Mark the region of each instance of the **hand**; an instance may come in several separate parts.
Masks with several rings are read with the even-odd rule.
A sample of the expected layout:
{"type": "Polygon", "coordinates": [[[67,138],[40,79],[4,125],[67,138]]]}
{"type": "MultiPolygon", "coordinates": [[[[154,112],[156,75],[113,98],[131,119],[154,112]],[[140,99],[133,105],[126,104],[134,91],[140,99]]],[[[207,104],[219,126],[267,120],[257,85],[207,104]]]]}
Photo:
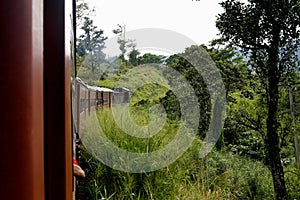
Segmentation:
{"type": "Polygon", "coordinates": [[[75,164],[73,164],[73,168],[74,174],[77,178],[78,177],[84,178],[85,177],[85,173],[79,165],[75,164]]]}

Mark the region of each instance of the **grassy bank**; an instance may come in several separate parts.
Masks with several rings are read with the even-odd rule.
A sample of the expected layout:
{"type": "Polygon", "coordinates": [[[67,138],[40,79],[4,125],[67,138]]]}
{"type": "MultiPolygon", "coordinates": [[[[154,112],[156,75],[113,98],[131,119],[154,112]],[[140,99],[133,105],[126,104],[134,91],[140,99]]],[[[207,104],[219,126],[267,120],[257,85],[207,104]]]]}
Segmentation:
{"type": "MultiPolygon", "coordinates": [[[[107,150],[103,149],[104,145],[96,127],[100,125],[107,138],[117,146],[130,152],[146,153],[161,149],[175,137],[179,124],[168,120],[158,134],[150,138],[142,139],[126,135],[117,125],[110,110],[103,110],[93,119],[91,118],[87,121],[85,129],[86,134],[83,139],[81,164],[87,173],[87,177],[80,181],[82,199],[91,199],[95,200],[102,199],[115,199],[119,200],[138,199],[152,199],[165,200],[182,199],[186,200],[193,199],[274,199],[272,179],[269,171],[261,162],[248,159],[225,151],[221,152],[213,151],[206,157],[201,160],[198,156],[200,147],[202,142],[198,139],[194,140],[192,145],[181,157],[171,164],[157,171],[141,173],[133,173],[125,172],[113,169],[105,165],[97,159],[104,153],[108,156],[115,156],[109,154],[107,150]]],[[[291,199],[299,197],[299,190],[297,182],[299,183],[299,178],[291,173],[287,173],[286,177],[288,184],[291,199]]]]}

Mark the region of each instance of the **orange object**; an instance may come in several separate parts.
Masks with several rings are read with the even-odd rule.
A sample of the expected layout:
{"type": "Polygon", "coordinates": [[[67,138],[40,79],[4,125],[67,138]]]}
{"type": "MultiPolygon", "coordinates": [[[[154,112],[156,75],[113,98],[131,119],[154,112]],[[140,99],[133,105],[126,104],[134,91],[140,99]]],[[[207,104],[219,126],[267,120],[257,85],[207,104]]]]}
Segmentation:
{"type": "Polygon", "coordinates": [[[73,158],[73,164],[78,165],[79,165],[76,159],[77,158],[73,158]]]}

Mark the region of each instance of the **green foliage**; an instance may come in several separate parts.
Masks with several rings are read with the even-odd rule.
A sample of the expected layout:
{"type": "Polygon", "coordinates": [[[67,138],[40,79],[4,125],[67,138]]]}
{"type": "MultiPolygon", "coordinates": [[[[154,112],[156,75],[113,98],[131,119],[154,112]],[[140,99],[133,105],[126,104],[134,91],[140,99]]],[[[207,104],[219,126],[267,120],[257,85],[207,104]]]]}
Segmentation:
{"type": "MultiPolygon", "coordinates": [[[[119,44],[119,48],[121,52],[121,54],[119,58],[124,61],[125,61],[125,56],[128,51],[129,48],[133,48],[133,52],[135,49],[136,43],[135,45],[134,40],[128,39],[126,39],[126,25],[123,25],[117,24],[117,28],[112,31],[114,34],[118,35],[118,39],[117,41],[119,44]]],[[[135,57],[138,55],[133,55],[131,56],[135,57]]],[[[136,50],[135,53],[137,53],[136,50]]]]}
{"type": "Polygon", "coordinates": [[[289,199],[299,199],[300,195],[299,185],[300,179],[300,170],[292,166],[294,165],[290,165],[285,168],[285,179],[288,186],[287,189],[289,195],[289,199]]]}
{"type": "Polygon", "coordinates": [[[242,91],[238,91],[231,93],[231,98],[234,99],[232,102],[228,102],[228,114],[227,123],[224,129],[224,133],[226,136],[233,137],[227,141],[230,147],[235,148],[232,150],[241,155],[246,155],[260,160],[264,158],[265,156],[263,152],[263,139],[265,136],[265,132],[266,108],[262,106],[261,95],[257,94],[252,88],[248,87],[247,94],[246,96],[242,91]],[[230,126],[234,124],[234,127],[230,126]],[[229,134],[235,134],[232,136],[229,134]]]}
{"type": "MultiPolygon", "coordinates": [[[[167,66],[172,68],[181,74],[187,81],[193,89],[197,98],[200,111],[199,127],[198,134],[202,140],[205,136],[206,130],[208,129],[209,121],[210,102],[210,98],[208,90],[206,85],[201,74],[195,69],[193,65],[186,60],[183,55],[177,54],[179,55],[173,55],[167,58],[165,62],[167,66]]],[[[166,108],[167,109],[174,112],[172,118],[175,119],[179,117],[180,115],[178,108],[178,103],[176,100],[176,96],[172,94],[172,91],[169,91],[167,96],[161,100],[166,108]]],[[[180,91],[184,92],[184,88],[181,87],[179,83],[178,77],[172,77],[171,81],[171,85],[176,86],[180,89],[180,91]]],[[[186,49],[184,53],[189,55],[189,51],[197,51],[197,49],[203,47],[193,46],[186,49]]],[[[165,76],[169,76],[166,73],[165,76]]],[[[198,56],[201,58],[201,55],[198,56]]]]}
{"type": "Polygon", "coordinates": [[[291,72],[299,67],[298,58],[296,53],[299,48],[299,41],[300,32],[299,27],[300,23],[298,19],[300,18],[300,1],[296,0],[291,1],[283,0],[250,0],[246,2],[234,0],[224,0],[221,4],[225,11],[219,15],[216,23],[217,27],[220,31],[222,38],[231,45],[240,48],[249,58],[249,63],[256,73],[260,81],[266,101],[261,105],[263,109],[266,104],[267,111],[265,124],[266,128],[266,134],[264,140],[267,162],[272,174],[276,199],[287,199],[287,195],[284,178],[284,173],[280,156],[280,137],[278,133],[278,118],[279,94],[279,83],[284,82],[291,76],[291,72]]]}
{"type": "MultiPolygon", "coordinates": [[[[105,198],[106,199],[145,199],[164,199],[168,200],[179,199],[238,199],[274,199],[271,175],[268,169],[260,162],[245,158],[226,152],[222,152],[212,151],[206,158],[200,159],[198,157],[200,148],[202,143],[199,139],[195,139],[192,146],[176,161],[170,165],[157,171],[137,174],[119,171],[106,166],[99,161],[83,147],[82,161],[81,165],[85,169],[87,176],[84,180],[78,180],[89,189],[85,194],[85,200],[105,198]]],[[[150,145],[152,151],[162,147],[170,141],[172,135],[163,134],[165,138],[160,137],[156,137],[145,143],[140,140],[132,138],[130,140],[126,134],[121,134],[121,131],[115,123],[109,111],[103,110],[98,115],[99,122],[104,128],[105,133],[107,137],[121,148],[131,151],[138,152],[145,152],[146,147],[150,145]]],[[[296,199],[299,198],[299,190],[296,188],[298,179],[291,172],[287,179],[290,187],[289,190],[294,190],[291,197],[296,199]]],[[[173,132],[177,125],[170,122],[165,128],[166,133],[173,132]]],[[[90,125],[86,127],[88,132],[95,133],[92,129],[89,130],[90,125]]]]}
{"type": "Polygon", "coordinates": [[[128,59],[129,63],[130,63],[134,66],[138,65],[139,64],[138,61],[138,57],[140,53],[139,51],[134,48],[130,51],[129,56],[129,61],[128,59]]]}
{"type": "MultiPolygon", "coordinates": [[[[249,128],[239,125],[244,128],[241,132],[237,131],[236,145],[231,145],[231,150],[236,149],[235,154],[223,151],[221,152],[214,151],[203,159],[198,159],[199,151],[202,142],[198,138],[194,141],[193,146],[176,161],[170,165],[158,171],[138,174],[123,172],[113,169],[103,164],[94,157],[94,155],[85,150],[83,155],[84,163],[82,165],[87,173],[86,179],[80,180],[88,189],[84,195],[85,200],[105,198],[106,199],[171,199],[248,199],[274,199],[271,175],[268,168],[261,162],[249,158],[254,158],[260,160],[264,153],[262,146],[262,142],[261,135],[249,128]]],[[[106,136],[111,141],[120,148],[133,152],[145,153],[157,150],[162,148],[172,140],[179,124],[169,118],[161,133],[154,137],[145,140],[132,137],[123,132],[115,123],[110,111],[105,109],[98,113],[98,121],[88,122],[85,133],[97,134],[96,125],[93,123],[101,124],[106,136]]],[[[132,116],[137,124],[144,125],[150,122],[148,113],[149,107],[159,102],[167,90],[163,87],[153,84],[147,84],[136,91],[132,98],[130,103],[132,116]]],[[[233,101],[228,104],[230,116],[237,117],[232,119],[238,126],[239,121],[237,121],[243,114],[255,119],[266,110],[257,110],[256,105],[261,103],[263,97],[255,92],[253,88],[245,86],[249,94],[236,90],[230,93],[233,101]]],[[[296,199],[300,198],[298,184],[299,180],[297,176],[289,172],[286,176],[287,188],[289,192],[289,197],[296,199]]],[[[158,78],[154,72],[147,75],[146,71],[139,71],[147,78],[158,78]]],[[[284,153],[286,158],[291,158],[293,149],[285,149],[284,153]]],[[[292,161],[286,162],[286,170],[294,170],[292,161]]],[[[104,151],[100,145],[98,152],[104,151]]],[[[93,141],[102,141],[94,138],[93,141]]]]}
{"type": "Polygon", "coordinates": [[[107,68],[105,59],[105,55],[102,51],[104,47],[104,41],[108,38],[104,36],[104,32],[96,26],[95,27],[94,22],[91,18],[91,14],[95,10],[90,8],[87,2],[81,0],[77,0],[76,10],[77,12],[76,18],[77,22],[77,26],[81,29],[76,32],[82,32],[77,39],[76,44],[76,56],[77,64],[76,62],[77,76],[82,77],[82,80],[89,84],[95,84],[99,80],[101,76],[104,71],[103,69],[107,68]]]}
{"type": "MultiPolygon", "coordinates": [[[[77,28],[82,26],[83,24],[84,17],[90,17],[95,13],[95,9],[90,7],[87,1],[85,0],[76,0],[76,24],[77,28]]],[[[77,31],[79,30],[77,29],[76,29],[77,31]]]]}
{"type": "MultiPolygon", "coordinates": [[[[164,64],[174,69],[183,75],[195,91],[200,109],[200,117],[199,137],[195,140],[193,145],[182,157],[172,164],[164,168],[154,172],[135,174],[118,171],[104,165],[96,159],[94,154],[90,154],[88,150],[83,147],[83,166],[87,173],[86,179],[80,181],[88,185],[83,199],[173,199],[274,199],[272,176],[266,166],[266,143],[268,110],[270,103],[270,85],[268,77],[272,72],[276,72],[275,76],[285,87],[300,81],[296,69],[295,49],[298,44],[299,30],[294,30],[299,20],[299,1],[266,1],[250,1],[245,4],[241,1],[227,0],[220,4],[225,8],[225,13],[219,15],[217,25],[223,37],[220,41],[231,45],[223,46],[215,41],[212,46],[192,46],[188,48],[181,54],[173,55],[167,58],[159,55],[149,54],[140,55],[133,40],[128,40],[125,36],[125,26],[119,26],[114,31],[119,37],[118,41],[120,46],[121,56],[113,61],[106,61],[102,52],[104,37],[103,32],[96,27],[90,17],[81,17],[81,25],[84,32],[77,44],[77,63],[79,75],[89,84],[98,85],[110,88],[114,88],[118,82],[129,88],[128,79],[139,86],[144,81],[160,80],[166,85],[172,85],[161,79],[161,76],[150,70],[140,70],[138,76],[128,76],[124,79],[125,74],[139,65],[158,64],[163,70],[164,64]],[[211,57],[219,70],[225,85],[227,98],[227,117],[220,142],[220,149],[230,151],[215,151],[202,160],[198,158],[198,151],[202,143],[200,139],[204,137],[208,127],[211,107],[209,94],[203,78],[192,65],[183,56],[189,54],[201,57],[201,48],[205,50],[211,57]],[[274,32],[276,27],[280,28],[278,52],[274,47],[274,32]],[[276,65],[275,60],[279,61],[276,65]]],[[[167,122],[159,134],[149,139],[139,139],[129,136],[118,127],[109,111],[105,110],[98,113],[98,119],[93,122],[89,122],[85,128],[86,133],[96,133],[95,124],[101,124],[109,140],[119,147],[134,152],[145,153],[161,149],[173,139],[179,126],[180,112],[180,105],[173,91],[157,84],[145,84],[132,94],[130,104],[130,113],[137,125],[147,125],[150,121],[149,109],[156,104],[163,104],[167,114],[167,122]]],[[[281,157],[280,163],[284,166],[288,194],[290,199],[300,199],[298,171],[294,168],[295,163],[292,145],[293,140],[287,88],[278,88],[278,104],[276,108],[276,120],[272,124],[276,125],[281,157]]],[[[295,101],[300,101],[300,94],[297,88],[292,88],[295,94],[295,101]]],[[[296,117],[296,128],[300,131],[300,113],[296,117]]],[[[175,77],[171,82],[179,88],[178,81],[175,77]]],[[[102,141],[92,134],[92,141],[102,141]]],[[[129,120],[123,116],[117,116],[124,121],[129,120]]],[[[89,6],[86,4],[81,4],[81,9],[89,6]]],[[[80,12],[80,16],[86,16],[84,12],[80,12]]],[[[164,77],[171,76],[165,72],[164,77]]],[[[111,156],[115,156],[108,152],[104,152],[111,156]]],[[[97,152],[103,153],[100,148],[97,152]]]]}
{"type": "Polygon", "coordinates": [[[109,79],[104,79],[106,80],[101,80],[98,82],[100,83],[95,85],[99,85],[99,86],[108,88],[113,89],[115,85],[115,82],[109,79]]]}
{"type": "Polygon", "coordinates": [[[84,20],[83,25],[81,28],[84,32],[84,34],[80,35],[79,39],[77,41],[77,54],[81,57],[83,57],[84,61],[80,67],[82,68],[83,67],[91,71],[91,73],[95,73],[98,67],[98,71],[100,67],[99,68],[100,63],[104,63],[105,54],[102,51],[104,47],[104,41],[108,38],[103,36],[103,30],[98,30],[97,26],[93,25],[93,20],[87,17],[84,17],[84,20]]]}
{"type": "Polygon", "coordinates": [[[131,96],[130,105],[131,116],[136,119],[137,124],[141,125],[145,125],[149,123],[150,122],[149,111],[151,107],[155,105],[160,103],[160,99],[164,97],[168,89],[162,86],[155,84],[146,84],[141,87],[135,91],[133,95],[131,96]]]}
{"type": "Polygon", "coordinates": [[[161,64],[163,62],[164,56],[160,56],[149,53],[145,53],[147,54],[143,54],[142,56],[138,57],[138,64],[142,65],[143,64],[154,64],[152,63],[161,64]]]}

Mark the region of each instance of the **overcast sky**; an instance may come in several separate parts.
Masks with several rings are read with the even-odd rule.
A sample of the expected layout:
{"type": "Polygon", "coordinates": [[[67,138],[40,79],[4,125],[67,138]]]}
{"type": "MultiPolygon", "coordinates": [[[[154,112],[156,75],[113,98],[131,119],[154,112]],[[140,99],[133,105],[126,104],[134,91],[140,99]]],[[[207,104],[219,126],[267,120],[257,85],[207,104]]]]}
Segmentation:
{"type": "Polygon", "coordinates": [[[104,30],[104,34],[109,37],[113,37],[112,29],[116,28],[117,24],[126,25],[126,30],[128,31],[143,28],[159,28],[166,29],[177,32],[184,35],[199,44],[206,44],[213,39],[217,38],[216,35],[218,32],[215,26],[215,22],[217,14],[223,11],[219,4],[222,0],[202,0],[198,1],[192,0],[87,0],[90,2],[90,6],[96,8],[95,24],[100,28],[104,30]]]}

